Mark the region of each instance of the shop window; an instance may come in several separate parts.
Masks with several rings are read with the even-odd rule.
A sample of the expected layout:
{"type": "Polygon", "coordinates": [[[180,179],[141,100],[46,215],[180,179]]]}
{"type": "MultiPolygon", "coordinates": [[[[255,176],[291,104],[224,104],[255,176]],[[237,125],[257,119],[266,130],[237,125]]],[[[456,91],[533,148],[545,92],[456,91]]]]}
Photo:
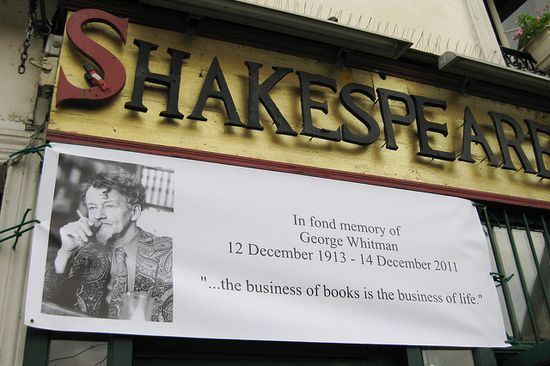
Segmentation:
{"type": "Polygon", "coordinates": [[[50,340],[49,350],[48,365],[55,366],[107,366],[107,356],[108,342],[65,340],[50,340]]]}
{"type": "Polygon", "coordinates": [[[498,279],[497,288],[509,340],[512,346],[539,344],[550,339],[550,243],[548,231],[548,212],[518,211],[507,208],[496,208],[483,208],[482,217],[492,253],[492,269],[498,279]]]}
{"type": "Polygon", "coordinates": [[[213,340],[165,338],[159,341],[159,338],[145,337],[134,337],[133,342],[133,366],[174,366],[178,365],[197,366],[300,366],[367,366],[372,365],[381,366],[408,365],[406,351],[404,347],[350,345],[279,342],[213,340]]]}
{"type": "Polygon", "coordinates": [[[422,353],[423,362],[423,366],[476,366],[474,359],[473,354],[471,350],[423,350],[422,353]]]}

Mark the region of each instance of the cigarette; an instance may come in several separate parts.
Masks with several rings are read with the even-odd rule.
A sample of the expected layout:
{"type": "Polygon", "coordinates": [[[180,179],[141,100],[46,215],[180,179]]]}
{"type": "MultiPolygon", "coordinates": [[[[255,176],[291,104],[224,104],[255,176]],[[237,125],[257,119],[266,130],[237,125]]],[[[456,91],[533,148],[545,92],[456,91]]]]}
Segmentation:
{"type": "Polygon", "coordinates": [[[78,214],[79,218],[83,218],[84,216],[77,208],[76,213],[78,214]]]}

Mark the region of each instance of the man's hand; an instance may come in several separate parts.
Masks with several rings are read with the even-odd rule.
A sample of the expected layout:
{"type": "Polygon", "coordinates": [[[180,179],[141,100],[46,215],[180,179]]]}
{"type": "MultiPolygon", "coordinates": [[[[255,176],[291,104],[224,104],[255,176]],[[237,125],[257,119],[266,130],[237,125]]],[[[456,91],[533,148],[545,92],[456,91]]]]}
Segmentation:
{"type": "Polygon", "coordinates": [[[92,235],[91,227],[94,225],[93,221],[85,217],[81,217],[78,221],[72,222],[67,224],[60,229],[61,243],[61,247],[58,251],[54,264],[56,273],[65,273],[67,263],[72,254],[86,244],[92,235]]]}

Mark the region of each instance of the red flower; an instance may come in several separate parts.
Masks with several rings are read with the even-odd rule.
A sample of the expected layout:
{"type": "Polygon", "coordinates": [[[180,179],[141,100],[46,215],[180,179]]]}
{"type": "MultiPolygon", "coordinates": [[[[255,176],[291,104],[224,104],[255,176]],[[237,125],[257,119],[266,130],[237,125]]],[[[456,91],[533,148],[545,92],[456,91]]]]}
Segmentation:
{"type": "Polygon", "coordinates": [[[518,39],[522,37],[520,36],[522,36],[524,32],[523,28],[519,27],[521,28],[518,28],[513,37],[513,40],[517,40],[518,39]]]}

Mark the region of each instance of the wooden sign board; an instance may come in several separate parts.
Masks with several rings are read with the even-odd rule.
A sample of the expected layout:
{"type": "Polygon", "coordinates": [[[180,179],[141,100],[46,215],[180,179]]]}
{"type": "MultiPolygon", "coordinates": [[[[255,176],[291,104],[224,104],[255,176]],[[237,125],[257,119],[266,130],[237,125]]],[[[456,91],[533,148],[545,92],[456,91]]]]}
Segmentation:
{"type": "MultiPolygon", "coordinates": [[[[543,175],[550,169],[549,114],[477,97],[466,97],[452,91],[397,78],[260,49],[133,24],[128,24],[126,44],[111,26],[91,22],[83,27],[84,34],[110,51],[125,66],[126,82],[120,93],[103,102],[89,103],[64,102],[52,108],[49,127],[50,139],[106,145],[177,156],[183,156],[336,178],[545,208],[550,208],[550,180],[543,175]],[[189,57],[182,60],[177,108],[184,118],[169,118],[158,115],[167,109],[168,87],[145,82],[142,102],[148,112],[141,112],[124,108],[132,100],[139,49],[135,39],[158,45],[158,49],[149,51],[148,73],[168,75],[173,57],[167,52],[169,48],[188,53],[189,57]],[[251,69],[247,63],[261,64],[256,88],[282,68],[291,69],[266,92],[295,134],[282,134],[264,104],[256,99],[261,130],[249,128],[251,83],[251,69]],[[387,122],[387,117],[405,116],[416,111],[416,119],[409,123],[387,122]],[[228,93],[242,126],[230,125],[228,93]],[[525,120],[532,121],[544,130],[536,130],[536,144],[525,120]],[[410,96],[414,105],[408,105],[394,95],[410,96]],[[188,118],[198,109],[206,121],[188,118]],[[365,121],[365,115],[375,121],[378,131],[365,121]],[[394,147],[388,146],[388,132],[394,136],[394,147]],[[372,140],[362,144],[353,142],[354,136],[364,142],[367,136],[372,140]],[[470,162],[464,161],[465,147],[470,151],[470,162]],[[346,92],[351,101],[346,107],[343,96],[346,92]],[[341,138],[344,129],[352,141],[341,138]],[[477,142],[480,134],[485,138],[485,145],[477,142]],[[390,97],[382,98],[383,90],[390,91],[390,97]],[[200,107],[201,91],[207,94],[200,107]],[[469,136],[469,143],[463,144],[465,133],[469,136]],[[221,74],[226,84],[220,85],[221,74]],[[493,156],[487,153],[487,145],[493,156]]],[[[84,77],[83,64],[89,62],[65,36],[60,63],[68,82],[79,88],[90,88],[84,77]]]]}

